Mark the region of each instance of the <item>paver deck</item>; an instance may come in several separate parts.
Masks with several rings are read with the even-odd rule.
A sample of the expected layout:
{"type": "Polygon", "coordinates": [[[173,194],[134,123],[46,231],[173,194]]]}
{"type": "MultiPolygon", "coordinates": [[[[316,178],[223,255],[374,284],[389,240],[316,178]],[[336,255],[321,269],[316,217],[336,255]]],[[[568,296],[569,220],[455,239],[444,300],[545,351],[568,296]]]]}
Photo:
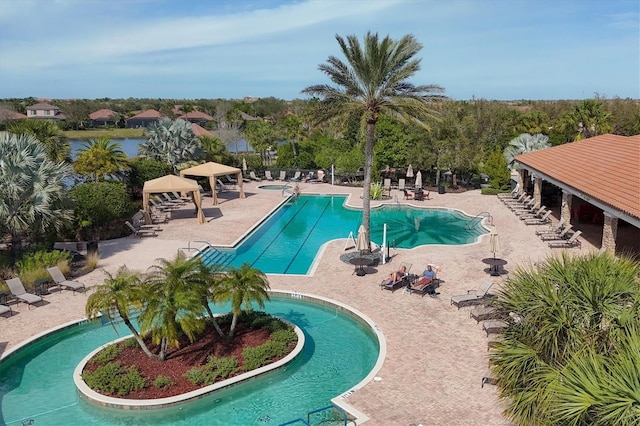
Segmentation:
{"type": "MultiPolygon", "coordinates": [[[[487,338],[481,326],[469,318],[469,308],[458,309],[450,305],[450,297],[477,287],[480,282],[492,278],[499,284],[507,276],[489,277],[481,260],[490,255],[488,234],[477,243],[463,246],[424,246],[409,250],[391,250],[391,262],[377,267],[377,272],[361,277],[354,274],[354,267],[339,260],[344,251],[345,239],[328,243],[312,276],[268,275],[271,288],[315,294],[331,298],[350,305],[369,316],[383,332],[387,340],[387,356],[376,380],[349,396],[346,401],[371,418],[366,425],[502,425],[510,424],[502,415],[502,408],[494,386],[481,387],[481,381],[487,370],[487,338]],[[420,271],[430,262],[443,268],[438,275],[442,280],[438,298],[414,297],[401,291],[381,291],[378,285],[382,279],[399,266],[401,262],[413,263],[413,271],[420,271]]],[[[197,225],[192,206],[184,206],[154,239],[132,237],[99,242],[100,260],[98,269],[78,279],[89,287],[104,281],[103,269],[112,273],[125,264],[131,269],[143,271],[158,258],[171,258],[183,247],[200,245],[192,242],[206,240],[217,245],[231,245],[283,200],[281,191],[257,189],[258,183],[245,183],[246,199],[239,199],[234,191],[220,194],[220,204],[213,206],[211,198],[204,198],[205,215],[210,219],[205,225],[197,225]]],[[[431,194],[431,199],[423,201],[402,201],[402,194],[388,202],[410,203],[417,206],[456,208],[474,216],[482,212],[489,212],[500,238],[500,257],[507,260],[506,271],[513,271],[517,266],[535,263],[561,251],[551,249],[535,235],[535,227],[525,225],[494,196],[482,196],[478,190],[458,194],[431,194]]],[[[47,305],[28,310],[25,305],[15,306],[16,316],[0,319],[0,353],[47,329],[84,316],[85,295],[62,291],[46,296],[47,305]]],[[[362,189],[320,184],[301,183],[301,193],[343,193],[352,195],[347,201],[350,206],[360,207],[362,189]]],[[[579,253],[595,249],[587,242],[579,253]]]]}

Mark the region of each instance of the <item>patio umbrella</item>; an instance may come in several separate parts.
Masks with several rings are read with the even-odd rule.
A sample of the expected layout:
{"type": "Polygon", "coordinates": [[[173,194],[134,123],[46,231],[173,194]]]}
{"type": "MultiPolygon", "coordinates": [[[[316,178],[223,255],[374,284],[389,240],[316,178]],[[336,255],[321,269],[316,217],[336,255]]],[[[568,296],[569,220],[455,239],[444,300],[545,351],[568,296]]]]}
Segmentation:
{"type": "Polygon", "coordinates": [[[495,260],[496,256],[496,252],[500,251],[500,249],[499,238],[498,233],[493,230],[492,229],[490,236],[490,249],[493,254],[493,257],[495,260]]]}
{"type": "Polygon", "coordinates": [[[246,172],[247,170],[247,165],[246,160],[243,156],[242,164],[242,168],[243,172],[246,172]]]}
{"type": "Polygon", "coordinates": [[[370,250],[370,247],[367,246],[367,240],[366,236],[367,234],[364,225],[361,224],[359,228],[356,243],[356,249],[362,253],[370,250]]]}
{"type": "Polygon", "coordinates": [[[410,164],[407,169],[406,176],[408,178],[414,177],[414,174],[413,169],[411,164],[410,164]]]}
{"type": "Polygon", "coordinates": [[[422,176],[421,171],[418,171],[416,175],[415,183],[415,187],[418,188],[422,188],[422,176]]]}

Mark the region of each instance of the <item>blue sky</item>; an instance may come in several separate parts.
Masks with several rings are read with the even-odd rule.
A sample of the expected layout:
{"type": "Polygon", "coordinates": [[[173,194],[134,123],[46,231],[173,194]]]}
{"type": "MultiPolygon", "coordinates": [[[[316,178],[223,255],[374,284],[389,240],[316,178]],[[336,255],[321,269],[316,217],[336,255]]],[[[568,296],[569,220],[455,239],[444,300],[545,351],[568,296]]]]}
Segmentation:
{"type": "Polygon", "coordinates": [[[640,98],[640,8],[638,0],[321,0],[315,1],[233,0],[0,0],[0,98],[14,97],[69,98],[240,98],[248,96],[288,99],[303,98],[300,91],[309,85],[330,82],[317,68],[331,55],[342,57],[334,35],[362,37],[367,31],[398,38],[411,32],[424,47],[419,54],[421,69],[411,81],[415,84],[437,84],[445,87],[446,95],[454,99],[581,99],[599,96],[640,98]]]}

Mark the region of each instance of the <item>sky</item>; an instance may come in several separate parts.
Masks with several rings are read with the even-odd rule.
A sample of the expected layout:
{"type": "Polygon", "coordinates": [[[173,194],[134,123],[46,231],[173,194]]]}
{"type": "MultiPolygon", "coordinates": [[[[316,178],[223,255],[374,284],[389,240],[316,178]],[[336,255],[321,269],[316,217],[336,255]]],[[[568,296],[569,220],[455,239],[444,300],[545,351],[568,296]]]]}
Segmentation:
{"type": "Polygon", "coordinates": [[[640,2],[633,0],[237,0],[0,0],[0,98],[22,97],[51,98],[111,98],[240,99],[246,97],[273,97],[286,100],[306,98],[300,93],[306,86],[332,83],[317,67],[332,56],[344,59],[335,36],[355,35],[361,40],[368,31],[396,39],[410,33],[424,46],[416,57],[421,60],[420,69],[409,81],[415,85],[434,84],[445,88],[445,95],[456,100],[484,99],[495,100],[582,99],[598,97],[640,98],[640,2]]]}

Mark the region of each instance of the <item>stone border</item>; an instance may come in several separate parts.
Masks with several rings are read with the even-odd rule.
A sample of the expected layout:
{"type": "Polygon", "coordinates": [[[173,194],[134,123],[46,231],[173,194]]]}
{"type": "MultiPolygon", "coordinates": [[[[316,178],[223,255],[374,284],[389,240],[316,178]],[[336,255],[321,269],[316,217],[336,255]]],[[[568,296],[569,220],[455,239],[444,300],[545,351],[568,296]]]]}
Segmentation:
{"type": "Polygon", "coordinates": [[[292,352],[282,359],[275,362],[217,383],[183,394],[170,397],[154,399],[129,399],[106,396],[99,393],[87,386],[81,376],[85,366],[94,355],[106,347],[132,337],[129,335],[109,342],[97,348],[80,361],[73,374],[73,379],[81,397],[94,404],[110,408],[129,410],[145,410],[165,408],[196,400],[205,397],[218,390],[225,389],[283,367],[294,360],[303,351],[305,340],[304,333],[296,326],[291,323],[298,337],[297,345],[292,352]]]}

